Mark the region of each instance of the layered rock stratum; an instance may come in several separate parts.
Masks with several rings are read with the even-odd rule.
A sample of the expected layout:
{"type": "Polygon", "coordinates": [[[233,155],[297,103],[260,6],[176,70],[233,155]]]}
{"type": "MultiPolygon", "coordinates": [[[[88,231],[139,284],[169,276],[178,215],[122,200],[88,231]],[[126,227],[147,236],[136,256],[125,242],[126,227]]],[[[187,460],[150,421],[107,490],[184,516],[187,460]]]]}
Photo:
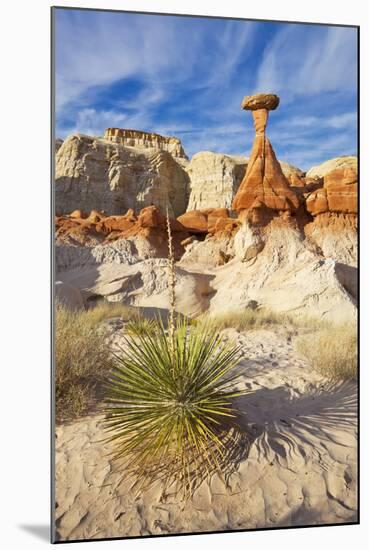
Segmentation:
{"type": "Polygon", "coordinates": [[[189,199],[187,210],[199,210],[207,208],[231,208],[232,201],[243,178],[247,165],[247,158],[227,155],[206,151],[195,154],[192,158],[187,168],[187,172],[189,176],[189,199]]]}
{"type": "Polygon", "coordinates": [[[168,151],[153,147],[136,147],[126,146],[107,139],[78,134],[74,134],[66,138],[56,153],[55,182],[56,212],[61,215],[77,209],[88,211],[96,209],[110,215],[122,214],[130,208],[138,210],[153,204],[165,212],[167,207],[171,216],[178,216],[186,210],[188,201],[188,174],[168,151]]]}
{"type": "Polygon", "coordinates": [[[356,266],[358,247],[357,242],[358,216],[358,182],[357,161],[356,157],[344,157],[340,159],[334,159],[314,168],[314,174],[322,174],[322,177],[316,176],[318,180],[318,188],[306,194],[305,208],[312,216],[313,220],[305,226],[304,230],[307,237],[318,245],[324,255],[336,258],[339,261],[352,266],[356,266]]]}
{"type": "Polygon", "coordinates": [[[168,211],[173,238],[174,253],[182,284],[178,295],[177,310],[193,317],[204,311],[216,312],[254,307],[265,307],[278,311],[317,315],[329,318],[354,319],[356,314],[357,284],[357,157],[342,157],[329,160],[305,172],[278,160],[265,133],[269,111],[278,107],[279,98],[272,94],[259,94],[244,98],[243,108],[252,112],[256,131],[250,159],[206,151],[198,153],[188,160],[178,139],[152,133],[110,128],[102,138],[75,134],[56,144],[56,263],[58,280],[65,286],[59,289],[71,295],[73,285],[81,292],[84,302],[96,294],[133,305],[168,308],[167,268],[168,242],[166,215],[168,211]]]}
{"type": "MultiPolygon", "coordinates": [[[[233,200],[244,177],[250,160],[246,157],[205,151],[194,154],[186,168],[189,178],[189,198],[187,210],[199,210],[209,208],[231,208],[233,200]]],[[[305,175],[303,171],[287,163],[282,161],[280,165],[282,172],[290,185],[301,187],[305,185],[305,175]]]]}
{"type": "Polygon", "coordinates": [[[358,162],[356,156],[341,156],[326,161],[309,169],[306,173],[306,178],[321,178],[325,176],[338,168],[347,168],[351,167],[357,169],[358,162]]]}
{"type": "Polygon", "coordinates": [[[126,146],[137,148],[153,148],[163,150],[169,152],[175,157],[186,159],[188,158],[185,153],[181,142],[178,138],[170,136],[170,137],[160,135],[160,134],[128,129],[112,128],[107,128],[104,133],[104,139],[116,143],[126,146]]]}
{"type": "MultiPolygon", "coordinates": [[[[55,182],[57,214],[67,214],[77,209],[88,211],[95,209],[102,210],[108,215],[122,214],[130,208],[138,210],[153,204],[164,211],[168,203],[171,216],[177,216],[188,210],[198,210],[210,208],[230,208],[247,168],[248,158],[207,151],[196,153],[189,162],[179,138],[161,136],[153,133],[111,128],[106,130],[103,137],[96,137],[79,134],[68,136],[65,140],[57,139],[55,144],[56,160],[55,182]]],[[[281,169],[287,180],[293,186],[300,186],[304,184],[304,173],[297,168],[281,161],[281,169]]]]}

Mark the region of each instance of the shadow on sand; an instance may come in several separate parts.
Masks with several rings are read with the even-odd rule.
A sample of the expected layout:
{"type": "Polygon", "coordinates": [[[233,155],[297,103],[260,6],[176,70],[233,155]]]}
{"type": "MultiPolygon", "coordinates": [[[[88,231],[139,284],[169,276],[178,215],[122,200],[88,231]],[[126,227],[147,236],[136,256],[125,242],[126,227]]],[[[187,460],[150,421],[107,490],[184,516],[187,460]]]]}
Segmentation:
{"type": "Polygon", "coordinates": [[[134,456],[119,460],[113,460],[115,472],[119,472],[123,475],[121,481],[129,480],[131,489],[137,495],[149,489],[156,483],[160,483],[162,492],[161,501],[164,502],[169,495],[174,495],[182,500],[187,500],[192,497],[197,489],[206,481],[210,483],[215,473],[227,488],[229,485],[229,480],[231,475],[236,472],[240,463],[247,459],[251,447],[255,439],[256,434],[238,425],[237,420],[227,421],[218,427],[216,434],[223,444],[208,443],[206,448],[196,449],[190,445],[180,456],[176,453],[171,456],[166,455],[144,464],[134,460],[134,456]]]}
{"type": "Polygon", "coordinates": [[[357,384],[352,381],[327,383],[304,394],[299,394],[289,386],[281,386],[274,388],[261,388],[236,399],[235,406],[242,414],[240,425],[244,428],[255,433],[255,443],[259,452],[271,460],[276,460],[282,467],[297,457],[305,458],[308,453],[319,458],[326,470],[329,466],[329,455],[326,445],[330,443],[346,446],[345,438],[353,436],[358,413],[357,396],[357,384]]]}
{"type": "MultiPolygon", "coordinates": [[[[173,460],[167,457],[154,464],[144,472],[135,466],[128,468],[126,464],[117,464],[117,471],[127,471],[125,477],[132,477],[132,487],[136,487],[137,491],[148,488],[155,482],[160,481],[164,488],[164,493],[192,495],[205,480],[210,481],[216,473],[228,488],[231,475],[237,471],[241,463],[248,459],[251,448],[255,445],[258,455],[264,460],[292,469],[301,461],[314,460],[326,471],[336,463],[332,452],[336,445],[351,448],[355,447],[355,428],[357,417],[357,384],[353,381],[323,383],[319,386],[312,386],[306,393],[300,393],[288,384],[273,388],[260,388],[235,399],[233,404],[238,416],[219,426],[218,436],[223,445],[221,451],[217,446],[197,452],[189,448],[187,453],[190,458],[184,471],[183,464],[177,459],[173,460]]],[[[347,484],[351,483],[350,472],[345,473],[347,484]]],[[[310,510],[303,514],[303,524],[308,521],[305,517],[310,510]]]]}

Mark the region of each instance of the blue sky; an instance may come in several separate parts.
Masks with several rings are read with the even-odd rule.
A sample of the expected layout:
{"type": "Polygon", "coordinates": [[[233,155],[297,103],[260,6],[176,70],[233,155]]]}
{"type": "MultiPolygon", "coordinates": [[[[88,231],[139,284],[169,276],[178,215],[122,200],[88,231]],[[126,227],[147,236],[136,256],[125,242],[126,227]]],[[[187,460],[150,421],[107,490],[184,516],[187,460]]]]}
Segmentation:
{"type": "Polygon", "coordinates": [[[242,96],[258,92],[275,92],[281,99],[279,108],[270,114],[267,133],[279,158],[304,169],[333,157],[348,154],[357,154],[357,32],[355,28],[216,19],[56,9],[56,135],[63,138],[74,132],[102,135],[106,127],[134,128],[179,137],[188,155],[204,150],[248,156],[252,145],[253,133],[251,113],[240,110],[242,96]]]}

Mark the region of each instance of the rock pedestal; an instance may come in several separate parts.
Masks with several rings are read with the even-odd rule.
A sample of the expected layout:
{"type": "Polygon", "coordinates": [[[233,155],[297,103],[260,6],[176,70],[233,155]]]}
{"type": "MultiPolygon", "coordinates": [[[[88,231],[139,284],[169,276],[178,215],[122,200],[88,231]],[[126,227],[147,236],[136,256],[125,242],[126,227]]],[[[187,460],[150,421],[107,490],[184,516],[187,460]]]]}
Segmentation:
{"type": "Polygon", "coordinates": [[[299,206],[299,200],[295,192],[291,189],[278,161],[271,144],[265,133],[268,119],[269,111],[276,109],[279,103],[279,97],[273,94],[259,94],[252,96],[246,96],[242,103],[242,109],[251,110],[254,119],[255,135],[252,151],[245,176],[241,183],[232,205],[233,209],[238,212],[246,210],[254,210],[252,217],[256,219],[261,219],[265,216],[258,215],[258,211],[272,210],[277,211],[295,211],[299,206]]]}

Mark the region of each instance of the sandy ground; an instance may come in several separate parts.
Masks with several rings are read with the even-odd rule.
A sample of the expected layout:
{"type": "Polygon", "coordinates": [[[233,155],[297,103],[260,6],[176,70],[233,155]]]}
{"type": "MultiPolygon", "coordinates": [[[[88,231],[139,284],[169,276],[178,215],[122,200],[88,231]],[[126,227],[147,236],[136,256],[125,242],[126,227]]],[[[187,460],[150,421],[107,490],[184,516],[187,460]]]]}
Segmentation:
{"type": "Polygon", "coordinates": [[[231,476],[228,490],[216,475],[209,484],[203,483],[189,503],[181,502],[175,494],[164,494],[159,483],[138,497],[111,463],[107,454],[110,448],[100,441],[104,436],[100,423],[102,417],[96,414],[56,428],[56,527],[58,540],[67,540],[177,533],[352,522],[356,520],[357,498],[356,447],[357,388],[354,382],[332,384],[314,372],[295,351],[291,339],[270,330],[259,330],[241,334],[229,328],[224,334],[242,344],[244,356],[238,368],[241,374],[240,385],[250,392],[239,399],[237,404],[247,415],[243,420],[249,443],[244,449],[236,470],[231,476]]]}

